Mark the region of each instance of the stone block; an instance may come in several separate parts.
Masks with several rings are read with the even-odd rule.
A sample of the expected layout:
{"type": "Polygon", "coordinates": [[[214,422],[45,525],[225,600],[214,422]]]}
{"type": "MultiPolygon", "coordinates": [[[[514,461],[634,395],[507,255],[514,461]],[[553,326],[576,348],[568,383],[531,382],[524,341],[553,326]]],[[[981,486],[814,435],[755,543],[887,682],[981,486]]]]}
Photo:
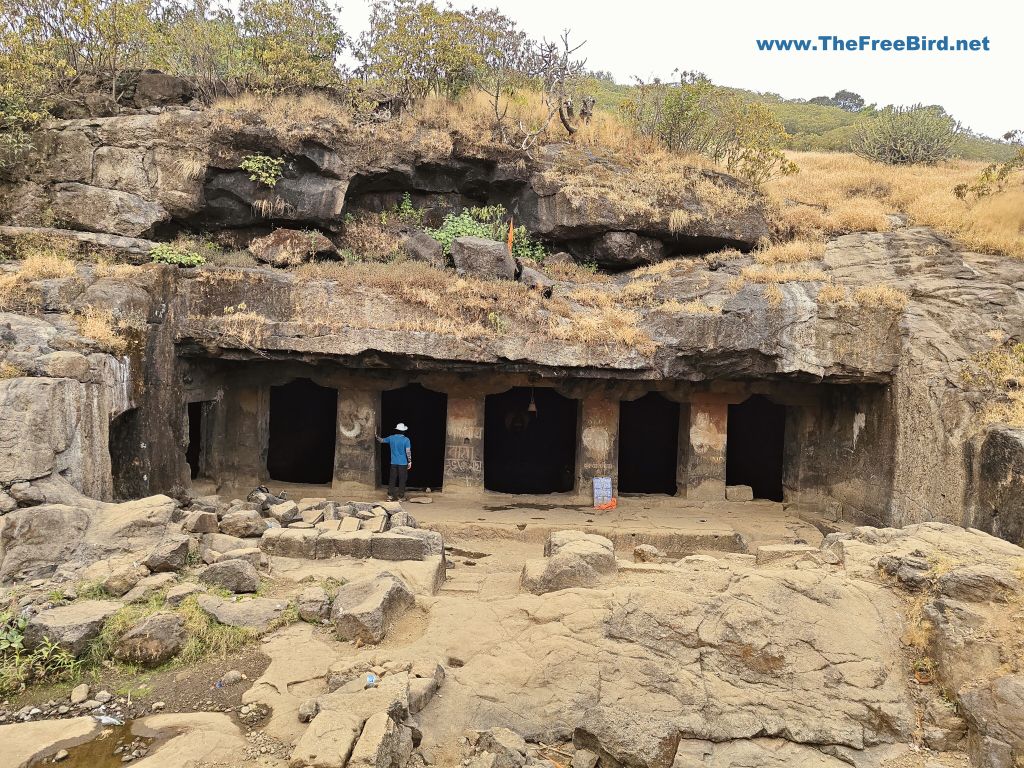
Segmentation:
{"type": "Polygon", "coordinates": [[[371,538],[371,557],[376,559],[397,561],[404,560],[423,560],[426,555],[427,546],[425,541],[420,538],[393,533],[374,533],[371,538]]]}
{"type": "Polygon", "coordinates": [[[329,531],[323,533],[318,539],[316,545],[316,559],[327,559],[342,556],[357,558],[371,558],[371,534],[367,531],[329,531]]]}
{"type": "Polygon", "coordinates": [[[726,486],[725,493],[726,501],[739,502],[752,501],[754,497],[752,487],[748,485],[733,485],[731,486],[726,486]]]}

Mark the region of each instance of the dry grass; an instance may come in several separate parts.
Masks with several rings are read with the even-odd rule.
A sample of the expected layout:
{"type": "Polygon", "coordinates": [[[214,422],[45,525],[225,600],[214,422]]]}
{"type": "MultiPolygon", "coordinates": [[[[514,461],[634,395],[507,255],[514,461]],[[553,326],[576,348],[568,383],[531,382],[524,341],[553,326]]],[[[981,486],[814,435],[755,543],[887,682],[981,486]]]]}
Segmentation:
{"type": "Polygon", "coordinates": [[[640,278],[651,277],[659,279],[673,273],[678,269],[685,271],[690,268],[691,263],[681,259],[670,258],[653,264],[637,268],[630,273],[635,278],[640,278]]]}
{"type": "Polygon", "coordinates": [[[769,306],[773,307],[777,307],[781,305],[784,299],[784,295],[778,283],[772,282],[764,285],[763,290],[763,294],[769,306]]]}
{"type": "Polygon", "coordinates": [[[80,335],[94,341],[99,349],[118,356],[124,355],[130,350],[137,335],[145,330],[146,324],[144,318],[134,316],[118,317],[111,311],[87,305],[75,318],[80,335]]]}
{"type": "Polygon", "coordinates": [[[872,284],[859,287],[854,291],[853,298],[854,303],[864,307],[890,309],[896,311],[902,311],[907,305],[910,297],[904,292],[891,286],[883,284],[872,284]]]}
{"type": "Polygon", "coordinates": [[[43,297],[38,289],[32,286],[33,282],[41,280],[70,277],[76,274],[76,263],[62,252],[58,251],[32,249],[25,251],[25,256],[17,271],[0,273],[0,311],[34,312],[39,309],[43,297]]]}
{"type": "Polygon", "coordinates": [[[1004,423],[1014,427],[1024,427],[1024,350],[1024,343],[1012,344],[1001,338],[995,338],[996,344],[992,349],[973,357],[963,373],[964,384],[980,391],[987,401],[980,414],[982,423],[1004,423]]]}
{"type": "Polygon", "coordinates": [[[182,178],[182,179],[192,181],[202,178],[205,174],[208,164],[207,157],[196,155],[187,155],[176,159],[173,164],[174,168],[182,178]]]}
{"type": "Polygon", "coordinates": [[[654,293],[657,286],[657,282],[650,279],[642,279],[632,281],[623,287],[620,291],[617,298],[621,304],[630,307],[645,307],[650,306],[654,303],[655,299],[654,293]]]}
{"type": "MultiPolygon", "coordinates": [[[[629,346],[648,354],[654,347],[638,312],[622,306],[615,292],[581,284],[567,294],[548,299],[518,282],[460,277],[418,261],[388,262],[316,262],[299,266],[292,274],[306,283],[305,290],[310,299],[303,307],[304,315],[322,324],[325,334],[338,329],[360,328],[395,331],[422,331],[464,339],[499,337],[513,332],[522,336],[535,335],[594,346],[629,346]],[[346,287],[345,300],[339,300],[336,283],[346,287]]],[[[259,332],[266,327],[267,319],[259,316],[239,318],[238,307],[220,321],[221,325],[253,347],[260,346],[259,332]]],[[[650,286],[643,286],[632,294],[632,301],[643,302],[650,286]]]]}
{"type": "Polygon", "coordinates": [[[260,347],[265,340],[267,327],[269,320],[262,315],[248,310],[247,306],[244,302],[236,306],[225,308],[223,318],[220,324],[220,328],[224,335],[233,337],[243,346],[253,349],[260,347]]]}
{"type": "Polygon", "coordinates": [[[220,99],[212,107],[215,121],[229,128],[243,129],[253,116],[260,118],[266,126],[280,135],[286,135],[295,131],[305,132],[317,124],[341,128],[351,124],[350,112],[344,105],[320,93],[293,95],[271,96],[252,93],[245,93],[236,97],[220,99]]]}
{"type": "Polygon", "coordinates": [[[388,261],[394,259],[403,252],[401,237],[381,223],[380,215],[364,214],[355,217],[346,223],[339,247],[340,251],[349,253],[356,258],[377,261],[388,261]]]}
{"type": "Polygon", "coordinates": [[[98,278],[110,278],[122,280],[129,280],[137,274],[139,267],[129,264],[114,263],[105,259],[100,259],[95,264],[93,269],[94,275],[98,278]]]}
{"type": "Polygon", "coordinates": [[[543,271],[549,276],[556,280],[577,283],[606,283],[612,280],[611,276],[597,270],[596,266],[589,266],[561,261],[546,263],[542,267],[543,271]]]}
{"type": "Polygon", "coordinates": [[[744,281],[761,284],[775,284],[789,282],[803,282],[826,281],[828,277],[827,273],[820,268],[805,264],[783,265],[774,264],[766,265],[756,264],[741,268],[741,277],[744,281]]]}
{"type": "Polygon", "coordinates": [[[721,306],[706,303],[703,299],[695,299],[685,302],[680,302],[674,299],[671,299],[662,303],[658,308],[659,311],[676,314],[709,315],[716,315],[721,314],[722,310],[721,306]]]}
{"type": "Polygon", "coordinates": [[[979,201],[961,201],[952,194],[952,188],[959,183],[974,181],[985,163],[956,160],[933,166],[896,167],[879,164],[845,153],[791,153],[790,157],[801,169],[800,173],[767,182],[766,189],[779,204],[782,222],[797,236],[819,236],[860,231],[885,231],[891,228],[887,213],[903,213],[914,224],[931,226],[959,239],[970,248],[985,252],[1024,257],[1024,188],[1017,187],[979,201]]]}
{"type": "Polygon", "coordinates": [[[787,242],[766,244],[754,251],[753,256],[757,263],[767,265],[782,263],[796,263],[811,260],[819,260],[824,256],[825,244],[824,240],[799,238],[787,242]]]}
{"type": "Polygon", "coordinates": [[[24,377],[28,372],[17,366],[12,364],[5,360],[0,365],[0,380],[24,377]]]}
{"type": "Polygon", "coordinates": [[[825,304],[830,305],[846,303],[848,299],[848,291],[844,286],[832,283],[828,283],[819,290],[817,297],[819,304],[825,304]]]}
{"type": "Polygon", "coordinates": [[[669,229],[672,234],[677,234],[683,232],[689,224],[693,218],[691,213],[682,209],[673,210],[669,215],[669,229]]]}

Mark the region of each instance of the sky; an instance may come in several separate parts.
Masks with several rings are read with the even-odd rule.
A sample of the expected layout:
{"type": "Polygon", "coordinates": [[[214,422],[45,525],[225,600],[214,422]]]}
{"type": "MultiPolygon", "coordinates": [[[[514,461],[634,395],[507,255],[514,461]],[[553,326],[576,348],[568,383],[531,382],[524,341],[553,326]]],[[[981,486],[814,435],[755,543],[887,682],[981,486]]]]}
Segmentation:
{"type": "MultiPolygon", "coordinates": [[[[706,0],[702,2],[638,0],[611,3],[587,0],[475,0],[479,7],[498,7],[534,37],[556,38],[564,28],[572,29],[572,39],[587,42],[579,54],[586,56],[589,69],[610,71],[618,82],[632,82],[634,78],[670,77],[673,69],[702,71],[718,84],[806,99],[846,89],[861,94],[869,104],[941,104],[963,124],[982,134],[997,136],[1024,125],[1021,81],[1024,70],[1024,5],[1018,0],[857,0],[853,3],[803,0],[706,0]],[[912,36],[989,39],[989,50],[973,52],[822,52],[762,52],[757,49],[756,39],[812,38],[816,44],[818,35],[852,38],[867,34],[875,38],[902,38],[912,36]]],[[[347,32],[354,36],[367,28],[370,0],[342,0],[341,18],[347,32]]],[[[473,1],[453,0],[455,8],[469,8],[473,1]]]]}

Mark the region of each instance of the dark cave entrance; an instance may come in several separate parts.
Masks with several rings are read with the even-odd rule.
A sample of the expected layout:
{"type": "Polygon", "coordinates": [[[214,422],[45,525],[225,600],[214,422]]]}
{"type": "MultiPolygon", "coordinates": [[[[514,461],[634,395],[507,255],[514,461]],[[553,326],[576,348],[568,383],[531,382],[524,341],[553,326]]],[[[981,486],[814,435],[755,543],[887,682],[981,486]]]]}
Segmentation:
{"type": "Polygon", "coordinates": [[[269,432],[267,467],[270,478],[277,481],[314,484],[328,484],[333,480],[338,396],[336,389],[319,386],[308,379],[298,379],[285,385],[270,387],[269,432]]]}
{"type": "Polygon", "coordinates": [[[755,498],[777,501],[783,501],[783,462],[786,407],[774,403],[760,395],[754,395],[741,404],[728,406],[726,485],[750,485],[755,498]]]}
{"type": "Polygon", "coordinates": [[[677,476],[680,408],[679,404],[666,399],[656,392],[651,392],[637,400],[620,402],[618,468],[619,493],[655,493],[675,495],[677,491],[677,476]]]}
{"type": "Polygon", "coordinates": [[[576,400],[564,397],[550,388],[515,387],[504,393],[486,396],[484,432],[484,485],[487,490],[509,493],[540,494],[571,491],[575,483],[575,469],[578,404],[576,400]]]}
{"type": "MultiPolygon", "coordinates": [[[[412,443],[413,467],[408,476],[408,488],[440,490],[443,483],[447,417],[447,395],[427,389],[417,384],[412,384],[399,389],[384,391],[381,396],[381,435],[385,436],[396,433],[394,427],[401,422],[410,428],[406,434],[412,443]]],[[[387,485],[389,480],[390,454],[389,445],[381,446],[380,479],[382,485],[387,485]]]]}
{"type": "Polygon", "coordinates": [[[187,403],[188,439],[185,455],[190,468],[190,478],[195,479],[201,475],[204,468],[206,446],[207,442],[205,433],[207,421],[206,417],[210,404],[207,400],[187,403]]]}

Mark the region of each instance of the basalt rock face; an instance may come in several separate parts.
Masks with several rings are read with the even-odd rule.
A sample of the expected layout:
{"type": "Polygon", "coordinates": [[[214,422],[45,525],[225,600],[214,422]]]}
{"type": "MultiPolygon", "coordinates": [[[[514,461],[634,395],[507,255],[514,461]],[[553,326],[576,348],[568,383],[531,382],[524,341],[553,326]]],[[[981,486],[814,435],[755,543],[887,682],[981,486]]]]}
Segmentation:
{"type": "MultiPolygon", "coordinates": [[[[584,397],[613,379],[626,400],[658,382],[683,400],[722,381],[741,389],[752,382],[793,385],[794,403],[819,384],[833,385],[824,407],[832,437],[814,452],[792,445],[800,466],[793,501],[836,504],[846,519],[899,524],[932,519],[971,523],[1014,537],[1018,491],[999,474],[1016,463],[1013,441],[985,435],[977,419],[982,397],[961,376],[973,357],[990,349],[995,334],[1014,339],[1024,325],[1024,263],[971,253],[928,229],[845,235],[830,242],[816,267],[853,297],[858,288],[888,286],[910,296],[904,309],[855,300],[819,301],[820,280],[764,285],[741,277],[753,259],[734,251],[702,260],[692,256],[730,246],[746,250],[769,232],[769,216],[761,196],[736,179],[694,167],[663,198],[645,197],[637,171],[582,154],[578,146],[548,146],[526,159],[434,129],[294,127],[281,131],[254,113],[168,108],[164,112],[57,122],[39,135],[37,151],[0,181],[0,237],[24,234],[19,225],[59,227],[88,244],[125,249],[131,262],[144,261],[152,244],[181,230],[232,228],[240,245],[283,229],[320,231],[301,257],[329,254],[349,212],[391,210],[406,192],[431,224],[465,204],[500,203],[546,245],[604,265],[613,273],[598,283],[527,275],[529,267],[505,263],[483,289],[492,303],[511,286],[510,275],[540,288],[532,315],[506,319],[508,308],[485,306],[475,324],[441,316],[436,307],[459,300],[464,292],[448,256],[419,229],[408,235],[418,269],[437,268],[427,286],[440,302],[409,300],[416,295],[340,277],[316,279],[285,269],[144,267],[131,276],[101,276],[85,265],[74,276],[33,282],[33,312],[0,315],[0,350],[13,375],[0,381],[5,440],[0,442],[0,510],[48,501],[70,490],[105,499],[182,491],[189,486],[183,401],[217,399],[217,384],[204,380],[204,364],[280,366],[277,376],[307,375],[311,365],[396,370],[424,375],[488,373],[550,377],[572,397],[584,397]],[[141,320],[131,353],[112,356],[81,332],[77,321],[90,307],[141,320]],[[271,189],[239,167],[253,153],[284,158],[282,177],[271,189]],[[602,314],[594,293],[604,293],[615,313],[602,314]],[[609,318],[629,325],[623,334],[609,330],[609,318]],[[628,267],[658,263],[657,271],[634,273],[628,267]]],[[[824,421],[795,416],[786,429],[813,438],[824,421]]],[[[259,475],[259,462],[235,468],[259,475]]]]}
{"type": "MultiPolygon", "coordinates": [[[[446,212],[468,205],[502,203],[537,236],[556,243],[573,243],[573,250],[597,261],[625,265],[655,261],[666,253],[705,252],[730,245],[748,249],[771,232],[764,202],[752,188],[732,177],[695,168],[671,198],[639,208],[632,194],[616,198],[598,186],[564,187],[566,168],[580,162],[578,149],[552,145],[527,162],[500,147],[467,145],[457,135],[429,129],[394,137],[359,128],[275,131],[257,114],[168,108],[160,113],[61,121],[40,135],[37,148],[27,163],[9,173],[10,183],[0,185],[0,218],[5,224],[58,227],[134,238],[147,237],[182,226],[206,229],[267,228],[268,220],[340,232],[347,212],[390,208],[406,192],[437,221],[446,212]],[[271,188],[239,168],[244,158],[257,153],[285,159],[281,177],[271,188]],[[712,206],[709,189],[729,196],[729,206],[712,206]],[[669,215],[685,213],[686,225],[669,227],[669,215]]],[[[150,78],[139,85],[145,98],[163,98],[161,84],[150,78]]],[[[620,168],[611,170],[627,177],[636,171],[620,168]]]]}

